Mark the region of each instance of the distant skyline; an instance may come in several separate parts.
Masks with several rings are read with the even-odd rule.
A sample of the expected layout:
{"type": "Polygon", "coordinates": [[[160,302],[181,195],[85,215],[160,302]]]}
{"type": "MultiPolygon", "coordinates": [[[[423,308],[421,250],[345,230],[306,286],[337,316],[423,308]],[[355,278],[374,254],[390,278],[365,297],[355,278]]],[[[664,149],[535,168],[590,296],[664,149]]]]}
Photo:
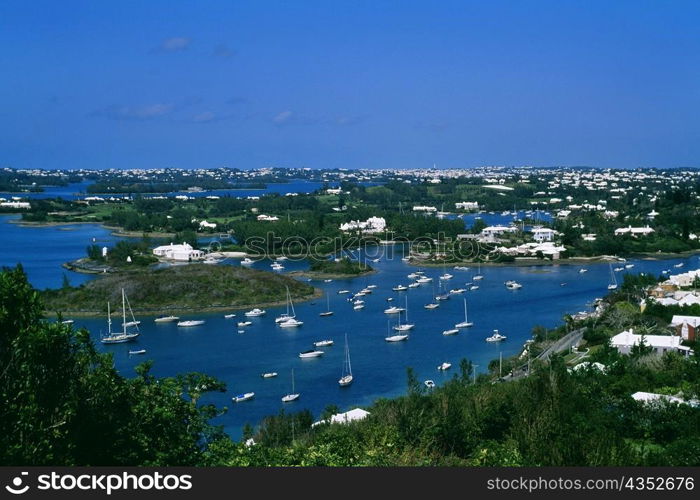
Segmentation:
{"type": "Polygon", "coordinates": [[[218,1],[5,1],[0,4],[0,168],[251,168],[274,167],[349,168],[457,168],[489,165],[626,167],[700,167],[700,1],[525,1],[218,1]]]}

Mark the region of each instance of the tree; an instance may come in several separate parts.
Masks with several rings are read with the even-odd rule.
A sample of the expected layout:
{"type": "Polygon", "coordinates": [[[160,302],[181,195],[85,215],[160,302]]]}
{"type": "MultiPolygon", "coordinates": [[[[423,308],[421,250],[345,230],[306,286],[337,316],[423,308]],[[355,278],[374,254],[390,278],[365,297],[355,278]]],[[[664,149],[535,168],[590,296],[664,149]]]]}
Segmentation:
{"type": "Polygon", "coordinates": [[[211,426],[207,421],[221,412],[211,405],[198,405],[197,400],[203,392],[224,390],[224,385],[213,378],[202,374],[189,374],[159,379],[150,374],[150,363],[141,365],[135,378],[126,380],[115,370],[111,356],[97,352],[86,330],[73,330],[71,326],[42,320],[43,306],[36,291],[29,284],[21,266],[0,272],[0,400],[0,465],[197,465],[203,462],[210,446],[228,439],[220,428],[211,426]]]}

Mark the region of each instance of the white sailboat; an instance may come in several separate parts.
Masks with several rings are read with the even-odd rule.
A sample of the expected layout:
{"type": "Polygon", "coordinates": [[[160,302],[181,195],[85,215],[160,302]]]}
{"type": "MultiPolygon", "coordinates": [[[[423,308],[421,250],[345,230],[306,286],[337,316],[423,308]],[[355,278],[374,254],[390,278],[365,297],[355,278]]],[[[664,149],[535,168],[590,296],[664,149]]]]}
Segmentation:
{"type": "Polygon", "coordinates": [[[494,332],[492,336],[486,338],[485,340],[488,342],[499,342],[505,340],[507,337],[499,333],[498,330],[494,330],[494,332]]]}
{"type": "Polygon", "coordinates": [[[329,294],[326,294],[327,302],[327,311],[323,312],[322,312],[318,315],[323,317],[327,316],[330,316],[334,314],[333,311],[330,310],[329,301],[329,294]]]}
{"type": "Polygon", "coordinates": [[[295,313],[293,307],[293,305],[288,287],[286,287],[286,304],[287,308],[286,312],[276,318],[275,319],[275,323],[279,324],[288,320],[295,317],[295,313]],[[289,310],[291,306],[291,311],[289,310]]]}
{"type": "Polygon", "coordinates": [[[345,387],[350,385],[353,381],[353,378],[351,364],[349,350],[349,346],[346,332],[345,337],[345,357],[343,365],[343,370],[340,378],[338,382],[341,387],[345,387]]]}
{"type": "Polygon", "coordinates": [[[454,328],[466,328],[471,327],[473,326],[473,322],[469,322],[468,320],[467,311],[467,303],[465,298],[464,301],[464,306],[465,320],[462,322],[456,324],[454,328]]]}
{"type": "Polygon", "coordinates": [[[483,278],[483,276],[480,271],[480,263],[478,264],[478,268],[477,275],[472,276],[472,280],[482,280],[483,278]]]}
{"type": "Polygon", "coordinates": [[[615,275],[613,271],[611,263],[610,265],[609,263],[611,281],[610,282],[607,286],[608,290],[613,290],[617,289],[618,286],[615,275]]]}
{"type": "Polygon", "coordinates": [[[292,369],[292,388],[291,393],[290,393],[286,395],[281,398],[282,402],[291,402],[296,400],[300,397],[300,393],[295,393],[294,374],[294,369],[292,369]]]}
{"type": "Polygon", "coordinates": [[[399,320],[398,325],[397,325],[392,328],[396,331],[401,332],[407,331],[412,329],[416,325],[408,323],[407,312],[408,307],[407,300],[407,296],[406,298],[406,302],[405,313],[406,323],[402,324],[401,323],[401,316],[399,313],[399,320]]]}
{"type": "Polygon", "coordinates": [[[385,337],[385,341],[390,342],[398,342],[406,340],[409,336],[407,334],[403,334],[391,335],[390,333],[390,329],[389,320],[387,323],[387,337],[385,337]]]}
{"type": "Polygon", "coordinates": [[[126,298],[124,290],[122,288],[122,307],[123,311],[122,318],[123,318],[122,325],[122,332],[118,333],[111,332],[111,311],[109,301],[108,304],[108,334],[100,339],[102,344],[110,344],[123,343],[132,341],[139,336],[139,332],[128,332],[127,327],[128,329],[126,318],[126,298]]]}

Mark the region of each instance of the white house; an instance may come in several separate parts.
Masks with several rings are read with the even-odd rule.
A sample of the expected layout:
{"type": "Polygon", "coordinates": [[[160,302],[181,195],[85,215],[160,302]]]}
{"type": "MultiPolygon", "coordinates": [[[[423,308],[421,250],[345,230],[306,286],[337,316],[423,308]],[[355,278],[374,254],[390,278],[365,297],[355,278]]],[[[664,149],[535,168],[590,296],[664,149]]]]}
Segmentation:
{"type": "Polygon", "coordinates": [[[214,229],[218,226],[217,225],[216,223],[209,223],[208,221],[204,220],[199,223],[199,227],[202,228],[207,228],[214,229]]]}
{"type": "Polygon", "coordinates": [[[470,202],[467,201],[463,202],[459,202],[455,203],[455,209],[472,210],[477,211],[479,210],[479,206],[478,202],[470,202]]]}
{"type": "Polygon", "coordinates": [[[484,240],[493,241],[497,237],[502,235],[506,233],[514,233],[518,231],[517,227],[513,226],[505,226],[500,225],[496,226],[489,226],[483,229],[480,234],[484,240]]]}
{"type": "Polygon", "coordinates": [[[371,217],[364,221],[352,221],[340,225],[340,230],[346,232],[358,230],[368,234],[380,233],[384,231],[386,227],[386,222],[384,218],[380,217],[371,217]]]}
{"type": "MultiPolygon", "coordinates": [[[[644,335],[644,345],[652,348],[655,354],[661,355],[667,352],[679,352],[687,357],[691,352],[689,347],[681,345],[681,337],[677,336],[653,335],[644,335]]],[[[632,329],[621,332],[611,338],[611,345],[617,349],[622,354],[629,354],[635,345],[639,345],[642,340],[642,335],[634,334],[632,329]]]]}
{"type": "Polygon", "coordinates": [[[414,211],[421,212],[436,212],[438,208],[431,206],[414,206],[412,210],[414,211]]]}
{"type": "Polygon", "coordinates": [[[263,214],[261,214],[257,216],[257,220],[260,221],[278,221],[279,219],[279,217],[275,216],[271,216],[263,214]]]}
{"type": "Polygon", "coordinates": [[[635,227],[629,226],[625,228],[619,228],[615,230],[614,234],[617,236],[629,234],[636,237],[641,235],[643,236],[648,235],[654,232],[654,228],[650,228],[648,225],[644,227],[635,227]]]}
{"type": "MultiPolygon", "coordinates": [[[[333,423],[346,424],[355,421],[363,420],[365,418],[370,415],[370,412],[359,408],[354,409],[344,413],[333,414],[330,418],[330,423],[333,424],[333,423]]],[[[324,423],[329,423],[328,419],[312,423],[312,427],[324,423]]]]}
{"type": "Polygon", "coordinates": [[[155,256],[171,260],[180,261],[200,260],[204,258],[205,254],[203,251],[194,249],[192,246],[186,243],[180,244],[175,244],[171,243],[170,245],[159,246],[153,249],[153,253],[155,256]]]}
{"type": "Polygon", "coordinates": [[[342,188],[329,188],[327,189],[326,190],[326,194],[333,195],[337,195],[342,194],[342,188]]]}
{"type": "Polygon", "coordinates": [[[558,232],[549,228],[537,227],[532,229],[533,239],[538,242],[549,242],[553,241],[558,232]]]}
{"type": "Polygon", "coordinates": [[[5,202],[0,202],[0,207],[13,208],[18,208],[27,209],[31,208],[31,206],[29,202],[17,201],[3,201],[5,202]]]}

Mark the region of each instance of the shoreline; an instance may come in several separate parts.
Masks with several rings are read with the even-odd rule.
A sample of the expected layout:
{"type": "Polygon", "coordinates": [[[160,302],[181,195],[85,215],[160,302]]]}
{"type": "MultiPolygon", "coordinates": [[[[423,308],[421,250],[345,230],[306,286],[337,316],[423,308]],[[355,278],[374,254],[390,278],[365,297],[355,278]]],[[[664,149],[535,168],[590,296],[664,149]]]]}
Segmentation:
{"type": "Polygon", "coordinates": [[[375,269],[372,270],[353,275],[336,273],[325,273],[310,271],[292,271],[285,274],[288,276],[293,278],[298,277],[303,277],[313,279],[352,279],[376,274],[379,272],[375,269]]]}
{"type": "MultiPolygon", "coordinates": [[[[192,308],[180,307],[149,309],[140,310],[138,309],[132,309],[135,315],[155,316],[177,314],[185,315],[220,312],[234,310],[241,310],[255,308],[262,308],[283,306],[288,302],[285,300],[269,302],[233,305],[210,306],[203,308],[192,308]]],[[[52,311],[44,311],[44,317],[57,317],[59,313],[64,317],[70,316],[75,317],[103,317],[107,313],[104,311],[78,311],[65,310],[60,312],[52,311]]],[[[294,303],[302,303],[323,297],[323,292],[321,289],[314,287],[314,291],[311,295],[300,298],[293,298],[294,303]]],[[[112,316],[119,316],[117,313],[112,316]]]]}

